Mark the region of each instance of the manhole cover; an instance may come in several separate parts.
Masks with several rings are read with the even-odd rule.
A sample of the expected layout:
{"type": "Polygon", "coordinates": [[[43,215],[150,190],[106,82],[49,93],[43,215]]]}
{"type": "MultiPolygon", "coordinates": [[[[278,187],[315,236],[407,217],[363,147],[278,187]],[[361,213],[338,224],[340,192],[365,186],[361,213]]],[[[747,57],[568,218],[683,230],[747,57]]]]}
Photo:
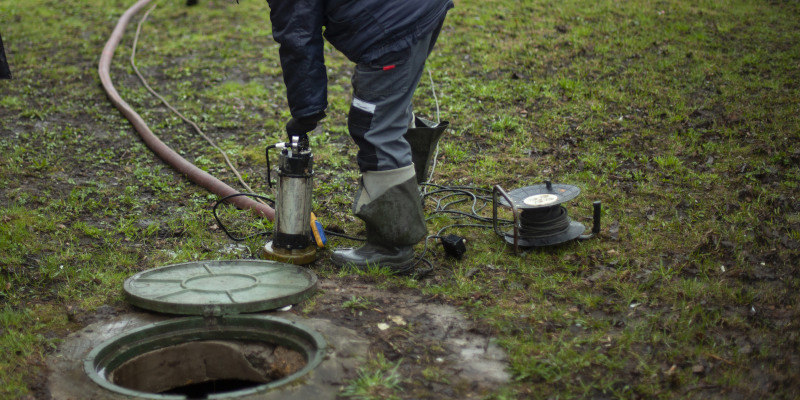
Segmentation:
{"type": "Polygon", "coordinates": [[[316,288],[317,276],[308,269],[285,263],[265,260],[217,260],[215,261],[197,261],[170,265],[141,272],[127,279],[124,284],[124,290],[128,302],[144,309],[171,314],[216,316],[269,310],[300,302],[310,296],[316,288]]]}

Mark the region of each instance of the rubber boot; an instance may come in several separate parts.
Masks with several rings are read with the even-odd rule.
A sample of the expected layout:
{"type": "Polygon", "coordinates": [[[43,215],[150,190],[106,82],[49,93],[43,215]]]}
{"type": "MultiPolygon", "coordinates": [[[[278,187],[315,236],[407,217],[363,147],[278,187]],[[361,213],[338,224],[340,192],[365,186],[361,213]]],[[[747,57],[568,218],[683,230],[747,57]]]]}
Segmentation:
{"type": "Polygon", "coordinates": [[[413,267],[414,256],[413,245],[426,236],[427,232],[413,166],[387,171],[367,171],[362,177],[353,207],[354,214],[365,222],[367,240],[363,247],[335,249],[331,261],[338,266],[350,265],[360,269],[373,265],[389,267],[395,274],[408,273],[413,267]]]}
{"type": "Polygon", "coordinates": [[[414,127],[410,127],[404,136],[410,145],[412,153],[412,160],[415,166],[415,170],[417,183],[422,183],[427,182],[430,168],[437,145],[443,133],[449,125],[449,121],[443,121],[438,123],[415,116],[413,122],[414,127]]]}

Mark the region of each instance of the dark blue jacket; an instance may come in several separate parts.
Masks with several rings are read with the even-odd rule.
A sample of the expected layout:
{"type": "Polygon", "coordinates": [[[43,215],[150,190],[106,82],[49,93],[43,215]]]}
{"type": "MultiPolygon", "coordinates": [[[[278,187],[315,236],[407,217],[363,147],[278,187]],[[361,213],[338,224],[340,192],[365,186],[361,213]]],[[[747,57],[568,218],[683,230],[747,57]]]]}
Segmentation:
{"type": "Polygon", "coordinates": [[[268,0],[273,28],[273,36],[280,45],[280,56],[291,114],[296,118],[312,115],[327,109],[327,80],[323,51],[323,37],[352,61],[358,63],[369,63],[388,53],[408,48],[421,37],[431,32],[443,19],[448,9],[453,7],[452,0],[268,0]]]}

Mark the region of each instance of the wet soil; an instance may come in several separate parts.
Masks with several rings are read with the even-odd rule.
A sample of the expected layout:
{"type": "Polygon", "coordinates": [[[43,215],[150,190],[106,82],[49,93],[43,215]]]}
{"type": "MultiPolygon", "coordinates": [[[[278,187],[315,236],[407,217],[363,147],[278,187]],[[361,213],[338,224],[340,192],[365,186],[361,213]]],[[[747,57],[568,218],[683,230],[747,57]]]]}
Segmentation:
{"type": "MultiPolygon", "coordinates": [[[[396,367],[404,391],[391,394],[408,399],[464,399],[484,397],[509,381],[507,355],[494,341],[490,332],[467,318],[458,308],[424,296],[415,290],[397,288],[385,290],[360,276],[322,279],[314,296],[284,312],[257,313],[296,321],[318,331],[327,340],[328,354],[311,384],[319,399],[335,398],[338,391],[359,376],[359,368],[371,372],[370,362],[380,356],[396,367]],[[309,313],[301,311],[311,304],[315,305],[309,313]],[[358,300],[359,307],[348,306],[354,299],[358,300]]],[[[174,389],[174,382],[193,382],[218,381],[225,384],[234,379],[256,385],[284,377],[303,367],[306,362],[298,352],[263,343],[220,341],[203,341],[176,345],[135,357],[115,369],[109,376],[109,380],[121,386],[135,390],[154,393],[174,389]]],[[[64,399],[81,392],[92,398],[103,395],[84,375],[79,362],[91,348],[107,338],[143,325],[176,317],[149,312],[122,303],[115,306],[103,306],[97,314],[72,311],[72,318],[89,326],[71,335],[56,353],[47,358],[52,376],[30,382],[38,398],[64,399]],[[90,386],[89,390],[73,389],[73,384],[90,386]]],[[[293,399],[303,397],[290,391],[293,399]]],[[[194,386],[178,390],[197,390],[194,386]]]]}
{"type": "MultiPolygon", "coordinates": [[[[553,140],[533,131],[543,141],[528,152],[516,177],[505,177],[507,186],[530,183],[528,177],[593,168],[580,161],[585,141],[600,141],[624,160],[607,181],[628,198],[642,202],[619,211],[643,221],[676,221],[690,229],[698,210],[707,213],[700,218],[717,221],[751,208],[760,221],[771,221],[770,226],[731,225],[730,230],[709,230],[689,252],[672,250],[668,245],[659,248],[663,268],[675,267],[680,278],[710,278],[737,291],[749,304],[726,304],[709,297],[692,298],[720,317],[714,326],[692,340],[704,346],[717,345],[720,352],[709,352],[698,359],[683,355],[667,359],[663,354],[673,349],[636,343],[630,347],[629,363],[619,370],[628,383],[644,380],[637,360],[660,362],[660,389],[675,397],[710,398],[767,398],[777,393],[787,398],[800,394],[800,343],[797,269],[800,264],[800,243],[797,238],[800,203],[780,182],[795,182],[800,153],[793,141],[784,149],[761,142],[750,130],[765,128],[714,102],[689,113],[677,133],[697,132],[703,142],[716,143],[727,139],[713,127],[735,127],[733,139],[760,157],[778,160],[767,164],[742,158],[736,169],[717,167],[731,163],[717,154],[684,154],[683,164],[698,173],[716,171],[721,183],[707,193],[702,188],[671,207],[646,206],[637,177],[642,173],[659,177],[658,188],[662,194],[685,193],[669,174],[660,175],[653,160],[658,154],[659,143],[674,132],[665,115],[648,115],[647,109],[609,109],[609,113],[633,122],[638,134],[630,136],[631,126],[610,120],[597,132],[579,132],[579,122],[565,117],[566,132],[553,140]],[[719,377],[718,372],[733,366],[733,357],[744,358],[736,367],[744,383],[708,379],[694,385],[679,381],[680,370],[688,370],[696,377],[719,377]],[[751,243],[741,243],[732,237],[738,230],[751,232],[751,243]],[[623,149],[638,154],[637,158],[621,157],[623,149]],[[758,200],[769,203],[764,207],[752,209],[758,200]]],[[[119,234],[117,252],[146,264],[157,251],[171,248],[187,234],[179,227],[169,226],[170,218],[188,205],[190,195],[208,193],[189,184],[179,200],[150,203],[163,192],[134,177],[133,165],[142,160],[158,164],[97,86],[95,58],[71,60],[80,72],[53,80],[43,79],[28,86],[28,110],[45,109],[55,90],[59,109],[41,118],[0,107],[0,139],[31,150],[1,161],[24,166],[17,175],[1,177],[0,207],[19,205],[67,216],[64,229],[80,222],[89,227],[117,224],[119,215],[88,206],[81,214],[56,204],[89,187],[84,203],[101,203],[117,211],[132,205],[117,199],[129,186],[143,205],[137,229],[157,228],[154,239],[137,243],[119,234]],[[65,84],[95,89],[78,100],[54,89],[65,84]],[[74,138],[54,137],[71,135],[65,127],[75,127],[74,138]]],[[[353,276],[323,279],[313,307],[296,306],[291,313],[326,320],[364,334],[371,354],[383,354],[390,362],[397,362],[405,381],[401,398],[462,399],[488,394],[508,380],[505,355],[491,341],[497,328],[465,317],[458,307],[477,300],[490,304],[506,289],[504,272],[483,268],[476,279],[489,275],[503,283],[452,304],[421,295],[417,290],[380,286],[370,279],[353,276]],[[345,307],[355,299],[363,299],[367,307],[345,307]]],[[[618,246],[612,251],[565,256],[584,291],[602,298],[596,309],[580,310],[583,318],[623,330],[642,324],[654,315],[662,317],[652,328],[668,335],[683,311],[666,304],[631,303],[630,313],[619,313],[610,303],[621,300],[611,281],[638,282],[644,287],[657,287],[654,268],[630,260],[630,274],[619,277],[618,253],[626,254],[631,242],[630,231],[611,216],[600,238],[618,246]]],[[[15,287],[21,305],[58,304],[65,277],[47,275],[45,268],[50,253],[29,253],[18,262],[0,265],[2,275],[23,276],[39,285],[15,287]]],[[[63,315],[72,331],[134,311],[133,307],[117,301],[88,312],[75,304],[64,304],[63,315]]],[[[524,316],[510,316],[506,334],[582,335],[580,328],[550,321],[534,321],[524,316]]],[[[19,362],[28,372],[29,398],[48,399],[47,370],[42,359],[33,356],[19,362]]],[[[462,141],[472,156],[485,149],[485,137],[468,130],[462,141]]],[[[525,290],[533,278],[513,277],[508,288],[519,291],[519,303],[532,302],[525,290]]],[[[133,88],[139,85],[119,60],[111,74],[122,79],[119,86],[133,88]]],[[[103,246],[102,241],[85,234],[79,237],[78,252],[91,253],[103,246]]],[[[185,184],[185,179],[165,166],[161,174],[173,185],[185,184]]],[[[88,293],[102,289],[100,280],[72,283],[88,293]]],[[[574,374],[578,386],[594,379],[591,368],[574,374]]],[[[527,378],[519,398],[538,397],[525,391],[540,378],[527,378]]],[[[171,79],[152,70],[154,86],[164,86],[171,79]]],[[[50,330],[41,334],[48,339],[65,338],[70,332],[50,330]]],[[[246,173],[263,178],[263,166],[243,166],[246,173]]],[[[557,304],[567,303],[560,293],[548,292],[543,296],[557,304]]],[[[99,50],[107,30],[86,42],[99,50]]],[[[474,73],[488,79],[500,79],[508,73],[487,76],[476,62],[474,73]]],[[[59,225],[37,234],[58,240],[59,225]]],[[[467,171],[455,171],[447,180],[469,179],[467,171]]],[[[197,248],[198,257],[215,254],[215,248],[197,248]]],[[[340,205],[329,196],[320,195],[318,203],[340,205]]],[[[541,111],[535,99],[524,106],[533,113],[541,111]]],[[[323,173],[335,178],[343,168],[327,168],[323,173]]],[[[350,146],[346,139],[336,137],[331,145],[350,146]]],[[[697,93],[699,97],[718,96],[718,90],[697,93]]],[[[351,368],[340,384],[358,376],[351,368]]],[[[523,74],[511,74],[509,79],[534,79],[523,74]]],[[[31,83],[24,70],[14,76],[31,83]]],[[[258,131],[264,127],[249,126],[237,131],[258,131]]],[[[336,214],[351,218],[343,205],[336,214]]],[[[254,80],[254,76],[235,76],[240,81],[254,80]]],[[[183,147],[191,161],[191,144],[183,147]]],[[[226,137],[236,133],[222,129],[226,137]]],[[[208,228],[221,236],[218,227],[208,228]]],[[[558,33],[570,28],[557,26],[558,33]]]]}

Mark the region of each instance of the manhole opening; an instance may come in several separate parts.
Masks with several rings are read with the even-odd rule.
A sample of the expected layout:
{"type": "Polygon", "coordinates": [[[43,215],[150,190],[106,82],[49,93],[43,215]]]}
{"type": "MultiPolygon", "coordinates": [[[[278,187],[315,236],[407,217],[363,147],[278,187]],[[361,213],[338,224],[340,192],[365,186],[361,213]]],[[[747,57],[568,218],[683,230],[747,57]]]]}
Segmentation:
{"type": "Polygon", "coordinates": [[[326,345],[321,335],[298,323],[268,316],[227,316],[218,318],[189,318],[164,321],[133,329],[109,339],[91,351],[84,360],[84,369],[91,379],[100,386],[117,393],[142,398],[231,398],[269,391],[302,377],[320,364],[326,351],[326,345]]]}
{"type": "Polygon", "coordinates": [[[189,398],[204,398],[211,395],[238,391],[255,387],[282,379],[297,372],[307,365],[307,360],[300,352],[273,343],[254,341],[206,340],[178,344],[161,348],[133,357],[112,370],[106,372],[106,378],[113,384],[136,391],[157,394],[172,394],[183,395],[189,398]]]}

